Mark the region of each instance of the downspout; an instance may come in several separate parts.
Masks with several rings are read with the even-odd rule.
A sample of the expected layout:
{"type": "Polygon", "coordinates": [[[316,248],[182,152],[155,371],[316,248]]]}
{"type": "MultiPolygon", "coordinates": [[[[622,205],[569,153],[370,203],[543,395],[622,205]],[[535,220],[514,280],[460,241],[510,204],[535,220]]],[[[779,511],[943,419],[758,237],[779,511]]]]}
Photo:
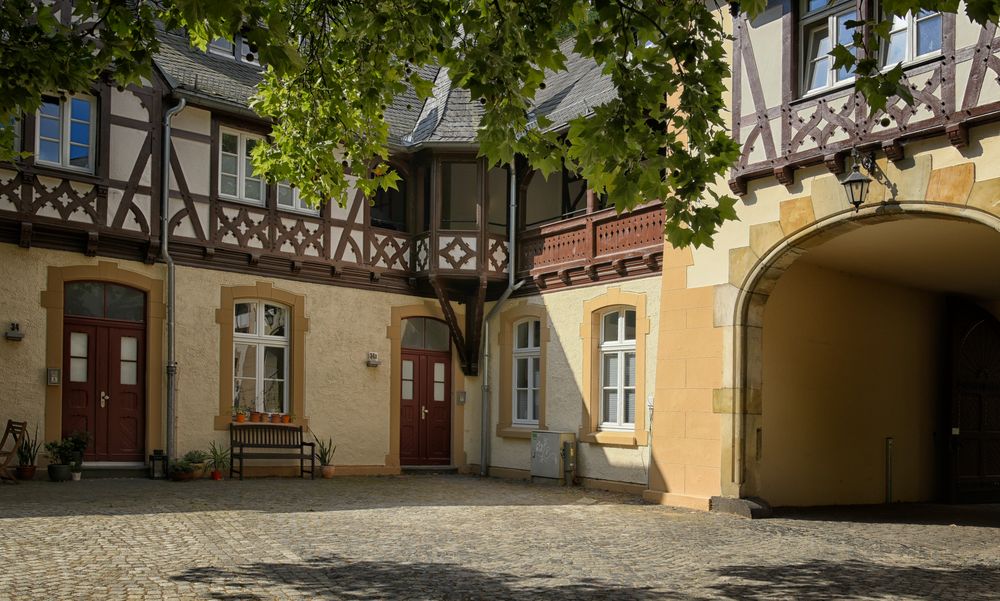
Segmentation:
{"type": "Polygon", "coordinates": [[[515,247],[516,237],[517,191],[516,170],[515,166],[511,164],[509,183],[508,229],[508,286],[488,313],[483,321],[480,353],[482,357],[482,418],[480,476],[487,476],[490,456],[491,424],[490,391],[489,383],[490,365],[489,322],[494,315],[498,314],[500,309],[510,295],[524,284],[523,280],[515,284],[516,256],[515,247]]]}
{"type": "Polygon", "coordinates": [[[166,451],[168,459],[173,459],[176,451],[175,417],[176,413],[176,379],[177,367],[175,356],[175,265],[168,248],[169,232],[169,206],[171,141],[171,118],[185,108],[186,100],[181,98],[177,104],[166,111],[163,118],[163,130],[161,160],[161,179],[160,234],[161,242],[159,259],[167,264],[167,300],[166,304],[167,320],[167,355],[166,370],[167,388],[166,417],[167,424],[166,451]]]}

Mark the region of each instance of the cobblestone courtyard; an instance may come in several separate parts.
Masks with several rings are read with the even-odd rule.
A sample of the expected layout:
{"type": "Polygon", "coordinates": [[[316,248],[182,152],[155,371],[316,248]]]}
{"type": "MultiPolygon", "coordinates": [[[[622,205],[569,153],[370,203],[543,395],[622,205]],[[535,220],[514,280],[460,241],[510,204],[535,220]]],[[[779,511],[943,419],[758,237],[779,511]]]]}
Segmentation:
{"type": "Polygon", "coordinates": [[[342,478],[329,481],[265,480],[171,483],[142,480],[93,480],[58,485],[40,481],[0,489],[0,599],[520,599],[826,599],[830,598],[995,599],[1000,595],[1000,507],[920,512],[921,519],[896,511],[869,524],[870,513],[840,511],[832,514],[807,512],[759,521],[638,504],[634,498],[578,489],[562,489],[460,476],[403,476],[390,478],[342,478]]]}

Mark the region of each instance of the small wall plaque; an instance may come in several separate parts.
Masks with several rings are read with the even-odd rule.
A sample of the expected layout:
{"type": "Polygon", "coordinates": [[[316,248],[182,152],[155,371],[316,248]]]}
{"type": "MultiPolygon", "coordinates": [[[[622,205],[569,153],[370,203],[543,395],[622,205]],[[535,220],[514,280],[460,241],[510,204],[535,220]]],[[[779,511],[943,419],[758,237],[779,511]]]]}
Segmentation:
{"type": "Polygon", "coordinates": [[[370,367],[378,367],[381,363],[378,352],[370,351],[367,354],[366,366],[370,367]]]}
{"type": "Polygon", "coordinates": [[[11,322],[8,327],[5,333],[5,338],[10,341],[20,341],[23,339],[24,335],[20,328],[20,324],[17,322],[11,322]]]}
{"type": "Polygon", "coordinates": [[[46,368],[46,379],[47,385],[52,386],[57,386],[61,384],[61,368],[46,368]]]}

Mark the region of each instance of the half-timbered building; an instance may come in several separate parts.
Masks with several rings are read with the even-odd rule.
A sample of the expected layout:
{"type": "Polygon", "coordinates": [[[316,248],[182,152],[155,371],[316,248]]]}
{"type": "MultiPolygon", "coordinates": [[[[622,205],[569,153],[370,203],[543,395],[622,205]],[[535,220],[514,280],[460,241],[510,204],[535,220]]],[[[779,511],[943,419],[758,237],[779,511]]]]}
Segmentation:
{"type": "Polygon", "coordinates": [[[814,505],[942,500],[965,501],[996,499],[1000,485],[1000,400],[998,396],[1000,259],[1000,44],[995,27],[972,24],[960,7],[958,15],[923,12],[896,19],[880,60],[887,68],[901,63],[914,102],[891,99],[886,110],[871,115],[864,98],[855,91],[852,72],[835,69],[829,53],[833,43],[852,43],[848,21],[876,16],[875,0],[773,0],[755,20],[719,11],[734,39],[731,54],[732,134],[744,149],[725,186],[738,197],[739,222],[728,223],[715,238],[714,249],[667,250],[663,263],[660,347],[649,498],[707,508],[711,497],[762,499],[773,505],[814,505]],[[852,171],[855,151],[871,186],[855,208],[840,181],[852,171]]]}
{"type": "MultiPolygon", "coordinates": [[[[79,429],[92,433],[87,465],[139,465],[168,444],[168,422],[174,422],[174,455],[226,441],[235,408],[282,415],[337,444],[336,463],[341,474],[393,474],[405,466],[434,465],[520,478],[529,476],[532,430],[562,430],[581,436],[578,475],[590,484],[645,490],[648,460],[646,396],[653,391],[663,238],[663,211],[656,202],[619,216],[568,170],[544,178],[519,161],[512,168],[492,166],[477,157],[476,130],[482,107],[466,90],[453,89],[444,69],[424,69],[435,91],[426,101],[405,93],[388,110],[393,165],[402,177],[398,190],[314,208],[301,202],[293,187],[255,175],[248,155],[270,130],[247,106],[260,72],[239,41],[213,43],[205,53],[193,48],[181,33],[163,32],[152,79],[120,91],[112,82],[96,82],[91,93],[69,96],[53,93],[38,112],[18,121],[18,144],[30,157],[0,169],[0,270],[7,285],[0,307],[0,320],[17,324],[24,339],[0,344],[0,369],[7,386],[2,411],[38,424],[46,441],[79,429]],[[175,416],[167,411],[170,340],[168,255],[174,264],[175,416]]],[[[594,64],[571,54],[567,72],[551,76],[534,109],[559,127],[615,92],[594,64]]],[[[291,473],[291,467],[256,465],[250,473],[291,473]]]]}

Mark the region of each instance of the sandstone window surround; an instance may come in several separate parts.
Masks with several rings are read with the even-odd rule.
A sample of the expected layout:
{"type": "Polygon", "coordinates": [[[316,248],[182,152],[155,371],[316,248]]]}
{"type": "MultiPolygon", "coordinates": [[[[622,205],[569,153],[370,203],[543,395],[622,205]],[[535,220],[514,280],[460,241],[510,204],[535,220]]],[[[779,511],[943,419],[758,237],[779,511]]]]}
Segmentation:
{"type": "Polygon", "coordinates": [[[583,418],[580,430],[580,440],[587,443],[621,446],[645,446],[648,439],[645,402],[646,390],[645,373],[647,337],[650,327],[646,312],[646,296],[640,293],[624,292],[619,288],[611,287],[605,293],[584,302],[581,336],[585,358],[583,368],[583,418]],[[616,379],[612,382],[602,373],[609,356],[615,356],[616,379]],[[608,421],[612,417],[604,407],[604,399],[615,399],[614,421],[608,421]],[[628,422],[627,407],[624,401],[626,392],[632,399],[632,423],[628,422]],[[631,362],[635,373],[623,374],[626,358],[631,362]],[[603,339],[614,328],[614,341],[603,339]],[[634,341],[626,340],[634,327],[634,341]],[[634,326],[630,316],[634,311],[634,326]],[[605,326],[605,318],[610,320],[605,326]],[[614,395],[607,393],[614,390],[614,395]]]}
{"type": "Polygon", "coordinates": [[[530,439],[532,430],[546,430],[546,374],[547,350],[550,334],[545,308],[541,305],[521,304],[501,313],[499,336],[500,372],[498,377],[499,387],[499,417],[496,430],[497,437],[530,439]],[[519,394],[524,401],[519,408],[519,394]]]}
{"type": "MultiPolygon", "coordinates": [[[[258,282],[249,286],[223,286],[220,292],[220,304],[216,312],[216,320],[220,329],[220,372],[218,413],[215,418],[215,430],[227,430],[231,422],[236,390],[237,364],[236,348],[250,334],[246,331],[251,320],[249,306],[256,306],[258,310],[253,317],[257,327],[269,328],[272,335],[261,337],[261,345],[282,349],[284,365],[284,382],[277,378],[269,378],[273,387],[281,385],[284,396],[283,410],[295,416],[292,423],[307,426],[309,420],[305,417],[304,394],[305,352],[305,335],[308,330],[309,321],[305,314],[305,297],[273,287],[270,282],[258,282]],[[267,324],[266,310],[269,306],[275,309],[283,308],[285,312],[279,335],[277,313],[273,310],[271,323],[267,324]],[[238,307],[242,311],[238,320],[238,307]]],[[[281,412],[273,407],[263,407],[266,411],[281,412]]],[[[276,360],[270,367],[277,366],[276,360]]],[[[256,390],[258,382],[254,380],[256,390]]]]}

